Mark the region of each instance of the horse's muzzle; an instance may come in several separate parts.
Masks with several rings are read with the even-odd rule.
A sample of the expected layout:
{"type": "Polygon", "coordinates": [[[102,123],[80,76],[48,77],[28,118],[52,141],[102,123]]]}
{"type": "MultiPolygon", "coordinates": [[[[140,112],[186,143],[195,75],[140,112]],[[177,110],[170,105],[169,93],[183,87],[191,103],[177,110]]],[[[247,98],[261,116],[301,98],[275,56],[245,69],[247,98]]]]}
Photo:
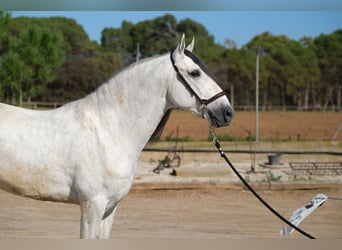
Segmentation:
{"type": "Polygon", "coordinates": [[[230,125],[234,115],[234,111],[231,106],[227,106],[222,109],[214,111],[209,110],[209,112],[208,113],[211,120],[211,123],[217,128],[226,126],[230,125]]]}

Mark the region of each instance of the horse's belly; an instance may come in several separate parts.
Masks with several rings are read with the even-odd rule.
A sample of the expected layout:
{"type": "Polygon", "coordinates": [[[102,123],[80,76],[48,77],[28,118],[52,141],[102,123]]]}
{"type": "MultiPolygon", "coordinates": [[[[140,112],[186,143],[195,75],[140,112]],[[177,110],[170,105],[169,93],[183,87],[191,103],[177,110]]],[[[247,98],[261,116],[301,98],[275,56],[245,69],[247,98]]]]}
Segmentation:
{"type": "Polygon", "coordinates": [[[46,200],[67,202],[71,202],[73,199],[71,193],[70,185],[65,177],[52,169],[48,167],[33,169],[29,170],[23,167],[17,166],[4,169],[0,170],[0,188],[7,191],[18,195],[32,198],[40,200],[46,200]]]}

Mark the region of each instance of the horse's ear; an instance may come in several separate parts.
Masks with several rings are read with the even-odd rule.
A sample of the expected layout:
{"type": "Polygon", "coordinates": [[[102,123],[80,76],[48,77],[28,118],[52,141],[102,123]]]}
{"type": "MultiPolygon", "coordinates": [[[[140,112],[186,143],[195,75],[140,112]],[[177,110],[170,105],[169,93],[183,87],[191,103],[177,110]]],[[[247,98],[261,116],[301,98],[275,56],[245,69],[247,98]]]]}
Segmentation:
{"type": "Polygon", "coordinates": [[[184,32],[181,37],[180,43],[178,45],[178,50],[180,54],[184,54],[185,46],[186,46],[185,43],[185,37],[184,32]]]}
{"type": "Polygon", "coordinates": [[[172,55],[173,58],[176,62],[178,59],[182,59],[184,55],[185,45],[185,36],[183,33],[180,41],[180,42],[177,46],[172,55]]]}
{"type": "Polygon", "coordinates": [[[193,37],[192,41],[191,42],[191,43],[185,48],[191,52],[193,51],[194,47],[195,38],[193,37]]]}

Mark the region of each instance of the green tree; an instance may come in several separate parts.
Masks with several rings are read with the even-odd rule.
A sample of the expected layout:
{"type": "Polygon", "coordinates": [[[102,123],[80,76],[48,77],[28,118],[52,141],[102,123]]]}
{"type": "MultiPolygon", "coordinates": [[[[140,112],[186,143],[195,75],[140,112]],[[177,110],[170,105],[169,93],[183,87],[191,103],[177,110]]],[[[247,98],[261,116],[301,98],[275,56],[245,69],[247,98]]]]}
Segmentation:
{"type": "Polygon", "coordinates": [[[62,43],[61,48],[66,55],[87,55],[91,54],[99,49],[99,46],[95,42],[91,42],[87,34],[84,30],[82,26],[80,25],[73,19],[62,17],[36,18],[30,17],[18,17],[12,19],[8,28],[8,32],[16,37],[20,37],[22,33],[26,31],[27,27],[36,26],[46,29],[53,33],[59,33],[62,37],[62,43]]]}
{"type": "Polygon", "coordinates": [[[305,110],[311,105],[325,109],[329,106],[336,106],[340,111],[342,102],[342,31],[338,30],[328,35],[321,35],[315,38],[304,37],[298,41],[292,40],[283,35],[275,35],[265,32],[254,37],[249,43],[238,49],[234,41],[227,39],[225,45],[216,44],[213,37],[203,25],[188,18],[178,21],[169,14],[134,24],[128,21],[123,21],[120,28],[105,27],[102,32],[101,44],[91,41],[81,25],[74,20],[62,17],[42,18],[21,17],[12,19],[8,12],[0,12],[0,95],[9,100],[17,98],[21,89],[25,97],[35,96],[40,100],[64,102],[81,97],[94,89],[116,71],[135,60],[139,43],[140,53],[143,58],[171,51],[175,46],[181,33],[186,33],[188,43],[194,35],[196,42],[195,53],[207,63],[209,67],[217,77],[222,88],[229,93],[235,105],[253,105],[255,100],[255,69],[256,49],[260,44],[264,49],[260,57],[259,78],[260,103],[263,109],[281,106],[285,109],[290,105],[305,110]],[[49,70],[44,67],[46,63],[36,55],[38,50],[47,58],[55,58],[41,47],[45,43],[39,43],[39,31],[29,34],[28,27],[38,27],[49,30],[51,34],[59,33],[62,39],[59,48],[66,54],[62,64],[57,64],[49,70]],[[45,77],[56,73],[56,79],[45,77]]]}
{"type": "Polygon", "coordinates": [[[8,26],[11,21],[11,17],[10,13],[6,12],[0,10],[0,55],[4,53],[8,48],[10,38],[7,30],[8,26]]]}
{"type": "Polygon", "coordinates": [[[44,92],[40,95],[39,99],[44,101],[65,102],[77,99],[84,96],[93,91],[102,83],[110,77],[117,70],[123,67],[122,62],[119,57],[112,53],[99,53],[98,55],[84,58],[81,58],[77,56],[70,57],[66,60],[63,63],[59,69],[56,79],[48,83],[47,87],[44,92]]]}
{"type": "Polygon", "coordinates": [[[62,39],[60,34],[52,32],[45,28],[41,28],[37,26],[30,26],[16,39],[12,39],[8,52],[5,55],[1,63],[1,77],[3,82],[7,80],[9,83],[3,83],[3,87],[8,96],[10,91],[15,91],[11,96],[15,96],[18,91],[24,95],[29,101],[40,93],[42,92],[47,82],[53,80],[55,76],[55,71],[63,59],[63,54],[61,50],[61,45],[62,39]]]}
{"type": "Polygon", "coordinates": [[[320,71],[318,65],[318,61],[314,52],[311,45],[312,45],[310,38],[305,37],[299,41],[291,41],[289,46],[292,53],[295,56],[298,63],[296,68],[294,82],[292,87],[293,91],[292,94],[297,104],[299,110],[308,110],[309,106],[310,95],[309,94],[311,88],[312,98],[312,105],[316,107],[314,93],[312,90],[319,81],[320,77],[320,71]]]}
{"type": "Polygon", "coordinates": [[[256,51],[257,46],[262,46],[264,53],[260,60],[261,67],[260,87],[263,89],[264,103],[268,103],[266,99],[270,96],[276,97],[271,102],[277,105],[282,105],[285,111],[287,104],[292,104],[297,103],[300,107],[302,104],[302,98],[306,86],[303,79],[304,69],[304,65],[298,55],[305,55],[305,48],[298,42],[293,41],[282,35],[278,36],[273,35],[267,32],[262,34],[255,37],[252,41],[247,44],[247,47],[252,51],[256,51]],[[273,91],[278,88],[278,94],[273,91]],[[279,99],[281,103],[277,103],[279,99]]]}
{"type": "Polygon", "coordinates": [[[30,78],[22,84],[22,90],[30,102],[31,97],[35,97],[43,91],[46,84],[55,78],[55,71],[62,61],[63,57],[63,54],[60,48],[61,46],[62,38],[60,33],[53,33],[47,29],[35,26],[31,26],[23,33],[19,40],[17,45],[12,49],[19,54],[24,61],[31,69],[32,74],[30,78]]]}
{"type": "Polygon", "coordinates": [[[176,21],[175,17],[169,14],[164,14],[166,15],[157,18],[140,22],[134,25],[131,23],[126,21],[122,22],[121,28],[112,28],[108,27],[103,29],[101,39],[101,45],[108,51],[118,53],[127,64],[135,60],[137,44],[139,44],[140,52],[143,57],[147,57],[168,52],[174,45],[177,40],[178,34],[176,30],[176,21]]]}
{"type": "Polygon", "coordinates": [[[244,49],[239,50],[234,48],[232,49],[226,49],[223,55],[224,60],[219,63],[226,68],[225,72],[226,79],[222,82],[227,84],[226,89],[230,88],[230,93],[232,101],[235,106],[240,105],[251,105],[254,99],[252,93],[254,80],[255,58],[254,54],[248,50],[244,49]]]}
{"type": "Polygon", "coordinates": [[[342,29],[339,29],[331,34],[327,35],[322,34],[314,39],[312,47],[316,54],[321,74],[320,84],[316,88],[317,97],[317,101],[322,105],[324,110],[325,110],[330,102],[332,105],[336,104],[339,110],[341,108],[342,82],[342,29]]]}
{"type": "Polygon", "coordinates": [[[5,99],[9,102],[11,98],[11,100],[14,105],[16,102],[16,97],[21,94],[22,83],[30,78],[32,72],[25,64],[25,63],[19,55],[18,53],[11,51],[4,55],[1,61],[0,74],[1,83],[0,88],[0,92],[5,99]]]}

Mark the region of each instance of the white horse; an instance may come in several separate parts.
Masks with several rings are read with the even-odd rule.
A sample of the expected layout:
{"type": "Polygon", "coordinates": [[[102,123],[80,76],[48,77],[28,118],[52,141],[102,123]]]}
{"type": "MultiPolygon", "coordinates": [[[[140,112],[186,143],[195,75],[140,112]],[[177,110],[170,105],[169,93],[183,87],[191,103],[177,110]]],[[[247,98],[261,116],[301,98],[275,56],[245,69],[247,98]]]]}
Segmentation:
{"type": "Polygon", "coordinates": [[[81,209],[80,230],[80,238],[110,238],[114,214],[118,204],[128,193],[132,184],[139,155],[158,125],[169,110],[175,107],[190,110],[201,116],[201,107],[206,106],[213,124],[217,127],[229,125],[234,113],[228,99],[206,67],[192,52],[194,40],[185,48],[184,33],[179,44],[172,53],[140,61],[120,72],[103,84],[94,92],[84,98],[67,104],[57,109],[48,111],[33,111],[0,103],[0,188],[15,194],[36,199],[80,204],[81,209]]]}

